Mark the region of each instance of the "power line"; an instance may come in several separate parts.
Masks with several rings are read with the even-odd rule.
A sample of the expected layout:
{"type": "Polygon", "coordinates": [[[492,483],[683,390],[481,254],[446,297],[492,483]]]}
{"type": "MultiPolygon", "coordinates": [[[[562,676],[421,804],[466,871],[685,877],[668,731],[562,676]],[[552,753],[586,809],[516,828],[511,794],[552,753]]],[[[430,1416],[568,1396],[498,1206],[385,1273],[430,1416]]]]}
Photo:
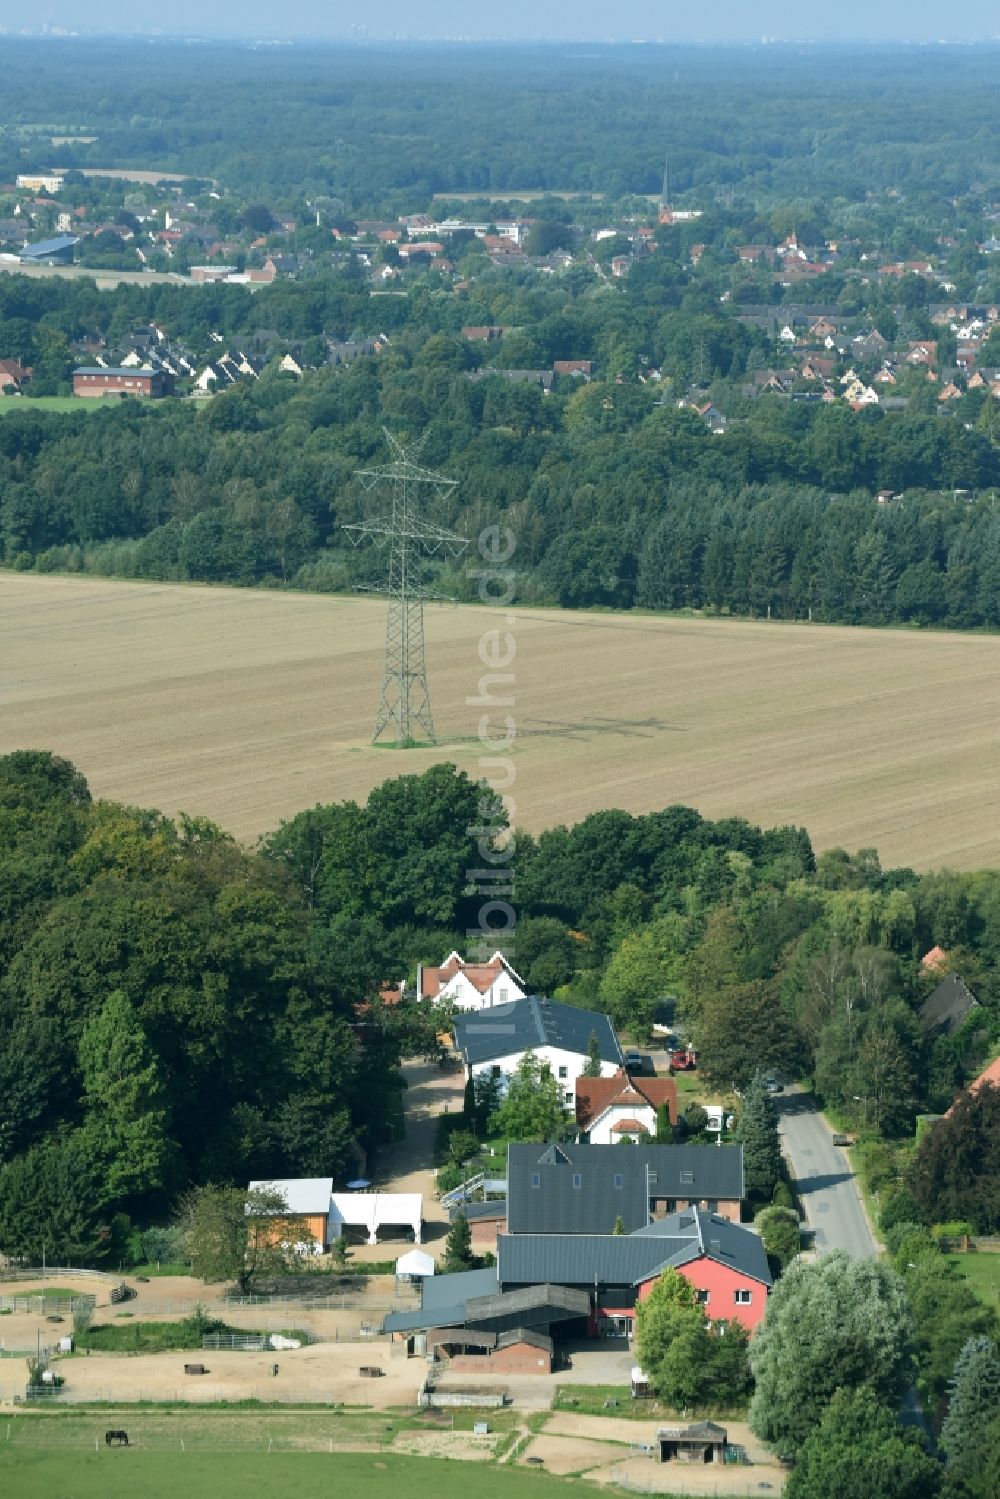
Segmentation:
{"type": "Polygon", "coordinates": [[[370,590],[388,596],[384,671],[372,740],[376,743],[387,729],[394,724],[398,746],[413,742],[415,729],[421,729],[429,742],[436,742],[425,665],[423,606],[426,599],[443,597],[428,590],[420,582],[420,556],[441,553],[458,557],[468,544],[466,538],[425,521],[417,512],[415,487],[428,484],[439,498],[453,490],[458,482],[416,463],[427,434],[406,449],[386,428],[382,428],[393,456],[391,463],[358,471],[357,476],[366,492],[387,481],[392,487],[391,514],[344,526],[355,546],[369,539],[380,545],[389,544],[388,584],[370,590]]]}

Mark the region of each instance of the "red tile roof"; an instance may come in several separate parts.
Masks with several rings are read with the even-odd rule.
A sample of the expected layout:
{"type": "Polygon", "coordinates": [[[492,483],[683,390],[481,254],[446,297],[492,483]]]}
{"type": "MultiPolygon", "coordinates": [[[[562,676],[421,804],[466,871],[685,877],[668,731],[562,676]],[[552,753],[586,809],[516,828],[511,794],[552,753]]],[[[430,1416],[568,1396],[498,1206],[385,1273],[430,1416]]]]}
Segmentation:
{"type": "Polygon", "coordinates": [[[632,1078],[622,1069],[610,1077],[601,1078],[579,1077],[576,1081],[576,1119],[578,1127],[585,1129],[612,1105],[631,1106],[649,1106],[655,1109],[666,1103],[671,1123],[676,1123],[677,1116],[676,1097],[676,1084],[673,1078],[632,1078]]]}
{"type": "Polygon", "coordinates": [[[502,972],[513,972],[498,953],[487,963],[469,964],[453,953],[440,967],[424,966],[420,974],[420,998],[435,999],[448,981],[458,973],[462,973],[479,993],[485,994],[502,972]]]}

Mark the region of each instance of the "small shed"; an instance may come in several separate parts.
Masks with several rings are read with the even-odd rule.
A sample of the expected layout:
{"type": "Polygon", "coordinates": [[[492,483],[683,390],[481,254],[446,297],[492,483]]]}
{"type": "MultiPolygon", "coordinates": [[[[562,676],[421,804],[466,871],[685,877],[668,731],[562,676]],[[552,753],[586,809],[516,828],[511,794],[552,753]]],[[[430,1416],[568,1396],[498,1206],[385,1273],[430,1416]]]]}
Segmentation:
{"type": "Polygon", "coordinates": [[[639,1366],[633,1366],[631,1370],[631,1387],[630,1391],[632,1399],[647,1398],[652,1398],[654,1394],[652,1385],[644,1370],[639,1366]]]}
{"type": "Polygon", "coordinates": [[[692,1423],[686,1426],[671,1426],[658,1428],[657,1435],[660,1463],[674,1460],[689,1464],[715,1462],[724,1463],[724,1449],[727,1442],[727,1430],[710,1421],[692,1423]]]}
{"type": "Polygon", "coordinates": [[[422,1251],[414,1249],[401,1256],[395,1263],[395,1273],[397,1280],[402,1278],[419,1279],[435,1275],[435,1263],[433,1257],[422,1251]]]}

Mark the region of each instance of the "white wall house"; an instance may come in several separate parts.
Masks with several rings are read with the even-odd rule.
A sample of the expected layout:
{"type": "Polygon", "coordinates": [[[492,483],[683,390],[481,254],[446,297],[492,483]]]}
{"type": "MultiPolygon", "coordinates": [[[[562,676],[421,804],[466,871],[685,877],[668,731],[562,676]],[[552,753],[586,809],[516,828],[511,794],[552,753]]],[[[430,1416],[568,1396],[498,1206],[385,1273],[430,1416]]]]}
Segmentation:
{"type": "Polygon", "coordinates": [[[457,1014],[455,1021],[455,1043],[464,1058],[466,1077],[493,1076],[506,1080],[515,1073],[524,1054],[532,1052],[560,1084],[565,1105],[574,1106],[577,1079],[583,1075],[589,1060],[591,1036],[597,1037],[601,1075],[611,1077],[625,1065],[619,1044],[608,1016],[530,995],[511,1004],[457,1014]]]}
{"type": "Polygon", "coordinates": [[[591,1078],[582,1075],[576,1084],[575,1108],[580,1140],[593,1144],[616,1144],[624,1140],[642,1144],[655,1136],[658,1107],[666,1105],[671,1125],[677,1122],[676,1084],[673,1078],[633,1078],[623,1070],[611,1077],[591,1078]]]}
{"type": "Polygon", "coordinates": [[[435,1002],[449,1001],[460,1010],[483,1010],[526,998],[523,981],[501,952],[497,950],[486,963],[468,963],[454,950],[439,967],[419,965],[417,972],[417,999],[435,1002]]]}

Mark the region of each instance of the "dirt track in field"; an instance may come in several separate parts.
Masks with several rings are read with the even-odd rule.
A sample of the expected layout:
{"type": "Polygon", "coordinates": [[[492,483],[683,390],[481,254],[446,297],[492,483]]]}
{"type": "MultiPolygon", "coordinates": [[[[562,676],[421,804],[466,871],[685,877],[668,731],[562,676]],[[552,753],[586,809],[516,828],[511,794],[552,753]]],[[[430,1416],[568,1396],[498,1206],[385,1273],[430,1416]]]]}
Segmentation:
{"type": "Polygon", "coordinates": [[[1000,862],[1000,638],[748,622],[430,607],[426,622],[430,681],[439,745],[405,752],[369,744],[382,664],[384,605],[371,600],[2,573],[0,585],[0,751],[41,746],[68,756],[84,771],[96,796],[208,816],[247,841],[315,802],[364,797],[381,779],[446,759],[479,774],[480,677],[479,643],[485,631],[510,629],[516,642],[512,706],[493,709],[494,733],[509,711],[516,722],[514,797],[517,823],[534,831],[612,805],[639,812],[681,802],[714,817],[738,814],[768,826],[791,822],[808,827],[817,847],[876,845],[885,863],[973,868],[1000,862]]]}

